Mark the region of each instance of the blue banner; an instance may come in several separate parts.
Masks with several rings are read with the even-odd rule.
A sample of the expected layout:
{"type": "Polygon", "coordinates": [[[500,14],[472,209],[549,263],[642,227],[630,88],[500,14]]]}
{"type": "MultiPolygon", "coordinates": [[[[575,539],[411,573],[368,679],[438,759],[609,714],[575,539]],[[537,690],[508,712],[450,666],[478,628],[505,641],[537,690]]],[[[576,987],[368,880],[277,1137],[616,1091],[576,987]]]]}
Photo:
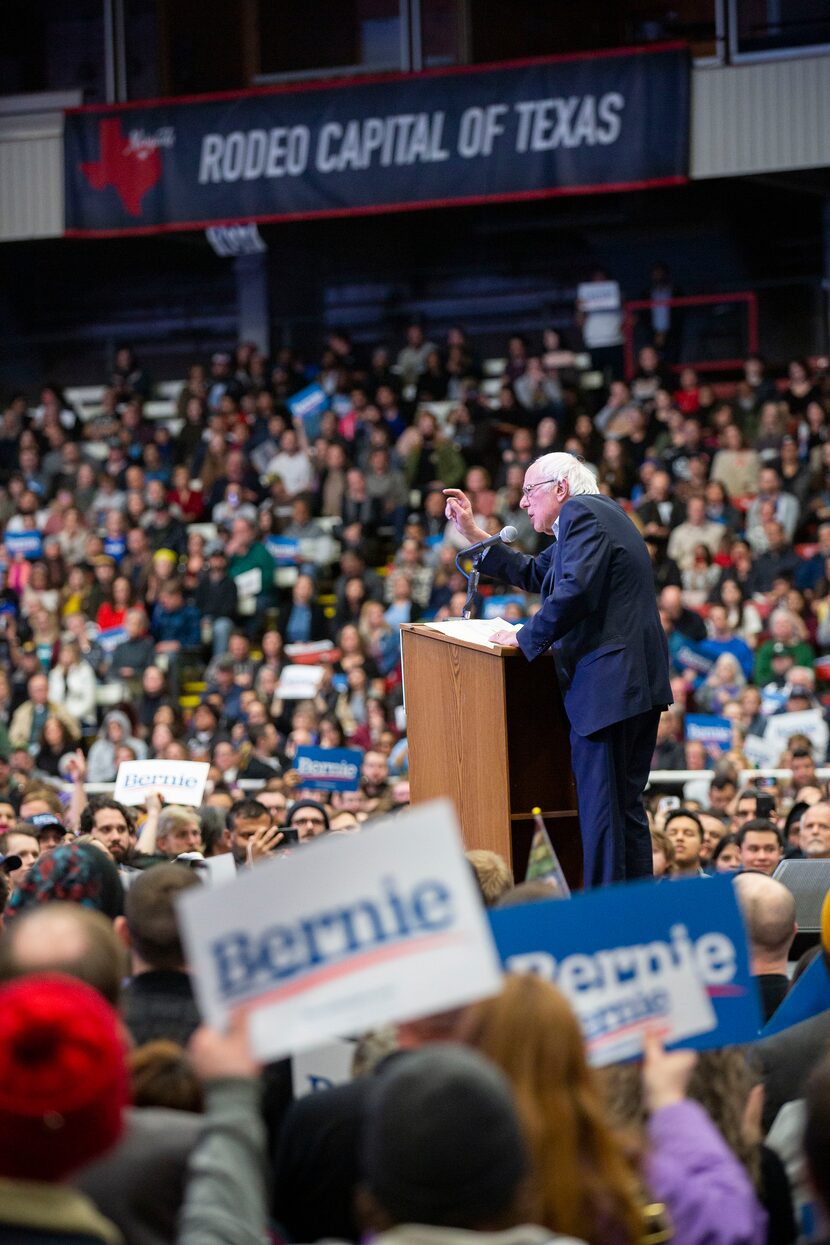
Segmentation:
{"type": "Polygon", "coordinates": [[[726,642],[710,640],[694,641],[676,631],[669,639],[670,657],[678,670],[691,669],[702,676],[708,673],[722,654],[728,653],[735,657],[747,680],[751,679],[753,667],[753,652],[742,640],[735,638],[731,641],[726,642]]]}
{"type": "Polygon", "coordinates": [[[105,654],[111,655],[117,646],[127,640],[126,630],[122,627],[114,627],[106,629],[100,631],[97,637],[97,641],[105,654]]]}
{"type": "Polygon", "coordinates": [[[300,776],[299,786],[306,789],[334,791],[354,791],[359,787],[363,752],[358,749],[329,749],[307,746],[297,747],[294,760],[294,768],[300,776]]]}
{"type": "Polygon", "coordinates": [[[638,188],[683,183],[688,177],[689,59],[686,46],[670,45],[355,81],[342,81],[319,88],[285,87],[238,95],[69,110],[64,121],[66,233],[96,235],[196,228],[233,221],[263,221],[638,188]]]}
{"type": "Polygon", "coordinates": [[[322,387],[315,383],[305,388],[287,399],[286,404],[293,417],[302,421],[307,438],[312,442],[319,434],[322,413],[329,407],[329,397],[322,387]]]}
{"type": "Polygon", "coordinates": [[[119,564],[126,552],[126,540],[123,536],[115,537],[105,536],[103,540],[103,550],[105,554],[111,557],[119,564]]]}
{"type": "Polygon", "coordinates": [[[299,541],[294,538],[275,536],[269,536],[265,543],[268,550],[275,562],[282,564],[294,564],[299,558],[299,541]]]}
{"type": "Polygon", "coordinates": [[[4,538],[5,549],[10,558],[17,558],[22,557],[28,560],[36,560],[42,557],[43,549],[43,538],[41,533],[35,529],[17,532],[6,532],[4,538]]]}
{"type": "Polygon", "coordinates": [[[830,976],[823,952],[819,953],[813,961],[792,986],[763,1030],[763,1037],[771,1036],[822,1013],[830,1008],[830,976]]]}
{"type": "Polygon", "coordinates": [[[732,734],[733,728],[730,720],[716,715],[698,714],[687,714],[684,722],[686,739],[699,741],[708,747],[713,746],[723,752],[729,751],[732,745],[732,734]]]}
{"type": "MultiPolygon", "coordinates": [[[[487,619],[492,619],[500,617],[506,617],[505,610],[508,606],[517,606],[520,612],[520,616],[523,620],[527,614],[527,601],[523,596],[510,594],[484,598],[482,602],[482,618],[487,619]]],[[[515,618],[508,621],[519,621],[515,618]]]]}
{"type": "MultiPolygon", "coordinates": [[[[730,877],[716,876],[708,879],[634,883],[604,888],[561,900],[491,911],[489,915],[500,956],[507,970],[532,968],[553,980],[577,1006],[575,997],[595,991],[600,999],[622,984],[640,986],[646,1005],[662,975],[691,962],[714,1010],[715,1027],[679,1042],[683,1047],[706,1049],[748,1042],[758,1037],[761,1017],[757,988],[751,976],[745,930],[730,877]]],[[[626,1017],[620,1017],[620,1028],[624,1030],[626,1017]]]]}

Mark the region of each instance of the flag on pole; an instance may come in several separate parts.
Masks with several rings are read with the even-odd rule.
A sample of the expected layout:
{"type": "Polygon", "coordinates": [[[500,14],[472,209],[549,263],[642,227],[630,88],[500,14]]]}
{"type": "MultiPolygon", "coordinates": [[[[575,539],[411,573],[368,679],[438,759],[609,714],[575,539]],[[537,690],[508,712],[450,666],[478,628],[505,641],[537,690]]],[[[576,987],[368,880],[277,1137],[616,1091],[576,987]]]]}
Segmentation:
{"type": "Polygon", "coordinates": [[[556,886],[564,897],[570,897],[571,893],[541,815],[541,808],[535,807],[532,811],[534,816],[535,828],[531,844],[525,881],[543,881],[556,886]]]}

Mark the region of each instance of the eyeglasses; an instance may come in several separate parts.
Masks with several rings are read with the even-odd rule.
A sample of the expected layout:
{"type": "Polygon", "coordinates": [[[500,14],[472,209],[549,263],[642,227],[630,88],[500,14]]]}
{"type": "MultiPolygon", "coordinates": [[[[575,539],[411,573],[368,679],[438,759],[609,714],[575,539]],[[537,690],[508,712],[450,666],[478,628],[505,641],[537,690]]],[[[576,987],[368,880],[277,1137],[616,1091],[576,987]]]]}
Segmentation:
{"type": "Polygon", "coordinates": [[[533,491],[544,484],[557,483],[561,482],[557,477],[545,480],[539,481],[529,486],[524,486],[522,489],[523,496],[528,499],[533,491]]]}

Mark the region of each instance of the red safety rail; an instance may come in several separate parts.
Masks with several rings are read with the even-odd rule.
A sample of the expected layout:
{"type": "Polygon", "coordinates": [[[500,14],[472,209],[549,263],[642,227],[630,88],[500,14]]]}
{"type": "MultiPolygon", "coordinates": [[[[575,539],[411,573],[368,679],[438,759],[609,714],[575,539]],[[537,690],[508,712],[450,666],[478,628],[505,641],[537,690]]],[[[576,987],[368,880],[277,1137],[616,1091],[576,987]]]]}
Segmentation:
{"type": "MultiPolygon", "coordinates": [[[[657,302],[648,299],[626,301],[623,305],[623,319],[625,370],[626,378],[630,381],[636,371],[636,357],[634,345],[635,312],[649,309],[655,305],[667,305],[673,307],[685,307],[711,305],[722,305],[726,303],[742,303],[746,304],[747,324],[747,354],[758,353],[758,308],[757,295],[752,291],[740,291],[731,293],[677,297],[657,302]]],[[[743,359],[725,359],[720,360],[690,361],[672,365],[672,370],[678,372],[686,366],[702,372],[730,371],[742,368],[743,359]]]]}

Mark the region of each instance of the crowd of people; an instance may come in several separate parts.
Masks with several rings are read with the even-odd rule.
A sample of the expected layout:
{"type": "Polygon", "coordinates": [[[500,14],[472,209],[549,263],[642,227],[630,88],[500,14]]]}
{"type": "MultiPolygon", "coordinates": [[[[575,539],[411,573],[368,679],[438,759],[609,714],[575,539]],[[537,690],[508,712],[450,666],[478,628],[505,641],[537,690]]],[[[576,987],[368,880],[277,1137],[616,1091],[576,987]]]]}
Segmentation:
{"type": "MultiPolygon", "coordinates": [[[[55,385],[45,385],[34,408],[22,393],[8,400],[0,429],[0,523],[4,542],[0,584],[0,753],[14,791],[42,778],[70,784],[84,765],[88,782],[113,782],[120,760],[145,758],[209,760],[212,785],[228,804],[239,791],[234,781],[293,780],[292,757],[298,745],[353,746],[367,753],[373,791],[351,801],[358,816],[406,801],[407,758],[398,633],[401,623],[460,615],[466,584],[455,562],[464,540],[445,516],[444,487],[464,487],[480,528],[493,533],[512,524],[520,547],[533,554],[550,538],[535,533],[520,502],[525,469],[538,455],[561,449],[580,455],[596,474],[600,490],[621,502],[646,539],[671,658],[673,703],[662,721],[652,769],[737,774],[757,764],[788,765],[788,743],[772,719],[799,712],[797,740],[821,763],[826,760],[822,659],[830,649],[829,370],[825,360],[789,363],[785,376],[773,380],[760,357],[749,357],[736,383],[708,384],[689,369],[669,371],[653,341],[642,344],[633,377],[622,380],[614,351],[595,349],[609,364],[603,389],[581,385],[585,360],[550,330],[539,343],[510,337],[495,381],[460,327],[436,344],[414,323],[397,355],[382,347],[363,355],[344,333],[331,333],[316,366],[285,349],[272,363],[247,344],[189,369],[173,420],[145,417],[152,381],[128,347],[119,351],[98,411],[75,412],[55,385]],[[323,670],[311,696],[297,700],[282,675],[301,655],[323,670]],[[309,420],[291,415],[292,395],[318,385],[326,408],[309,420]],[[730,724],[717,742],[686,727],[690,713],[730,724]]],[[[532,601],[487,584],[478,607],[516,621],[535,609],[532,601]]]]}
{"type": "MultiPolygon", "coordinates": [[[[0,1241],[174,1245],[262,1245],[266,1242],[355,1241],[391,1234],[388,1245],[542,1245],[543,1241],[764,1245],[823,1239],[829,1118],[828,1012],[747,1048],[665,1052],[656,1033],[646,1037],[643,1061],[592,1069],[577,1016],[558,987],[534,975],[509,975],[494,998],[353,1037],[350,1080],[304,1094],[288,1059],[263,1066],[250,1051],[244,1010],[224,1034],[202,1025],[179,926],[176,902],[202,883],[205,864],[223,854],[241,869],[262,867],[291,826],[308,853],[323,836],[358,831],[354,815],[304,797],[285,808],[244,796],[221,819],[209,799],[200,809],[168,805],[149,795],[142,826],[117,800],[102,794],[83,804],[75,835],[29,791],[18,823],[2,833],[0,989],[0,1241]],[[800,1147],[806,1121],[806,1167],[800,1147]]],[[[794,899],[759,858],[746,855],[735,883],[765,1018],[771,1016],[790,987],[787,957],[796,931],[794,899]]],[[[548,881],[515,882],[507,863],[491,851],[467,853],[484,907],[570,902],[548,881]]],[[[683,851],[689,823],[702,833],[702,815],[686,807],[668,814],[663,839],[674,847],[678,877],[696,873],[683,851]]],[[[742,852],[766,830],[744,793],[738,801],[742,852]]],[[[830,910],[815,953],[830,958],[830,910]]]]}
{"type": "MultiPolygon", "coordinates": [[[[677,378],[665,369],[654,346],[644,344],[629,382],[609,373],[606,389],[581,389],[574,355],[551,331],[537,344],[516,336],[508,340],[498,395],[484,394],[481,360],[460,328],[438,347],[414,324],[396,358],[383,348],[362,357],[344,334],[332,333],[316,367],[283,350],[273,367],[248,345],[192,368],[179,396],[176,420],[150,420],[142,412],[151,382],[128,348],[120,351],[99,411],[82,421],[54,385],[45,387],[33,409],[21,393],[7,402],[0,429],[0,515],[4,553],[0,595],[0,745],[22,783],[35,773],[66,778],[64,758],[79,744],[88,755],[89,781],[112,781],[119,758],[210,758],[219,743],[230,742],[239,761],[221,769],[285,772],[298,741],[344,742],[394,755],[393,773],[406,774],[397,630],[402,622],[459,614],[465,583],[454,562],[463,540],[445,519],[443,487],[464,487],[483,530],[517,527],[520,548],[537,553],[541,542],[519,505],[524,470],[538,455],[562,448],[582,456],[597,474],[600,489],[622,503],[647,540],[672,661],[674,703],[664,724],[655,769],[711,769],[724,756],[684,732],[686,711],[725,717],[734,727],[725,760],[737,769],[751,767],[745,738],[763,736],[767,715],[820,706],[822,657],[830,648],[830,503],[828,499],[830,374],[824,362],[790,364],[785,378],[773,381],[759,358],[747,358],[740,382],[714,387],[685,367],[677,378]],[[287,647],[322,643],[324,676],[313,700],[293,703],[281,695],[287,647]],[[289,400],[310,383],[320,385],[329,407],[312,422],[291,416],[289,400]]],[[[532,604],[509,598],[504,616],[519,619],[532,604]]]]}
{"type": "MultiPolygon", "coordinates": [[[[519,546],[535,554],[543,544],[520,504],[525,471],[537,456],[562,449],[580,456],[644,534],[672,664],[674,703],[661,718],[650,798],[655,874],[668,880],[734,870],[766,1016],[785,995],[795,919],[788,892],[771,876],[783,856],[830,857],[830,802],[818,770],[828,758],[822,658],[830,649],[830,367],[793,361],[778,380],[753,356],[737,382],[719,387],[661,362],[665,325],[640,350],[635,375],[623,381],[615,350],[594,342],[604,387],[582,385],[581,340],[509,338],[496,392],[462,328],[435,343],[414,323],[399,351],[360,352],[344,333],[332,333],[316,366],[285,350],[271,362],[247,344],[189,369],[172,422],[145,415],[153,382],[128,348],[119,351],[99,409],[83,419],[54,384],[7,401],[0,428],[0,852],[1,946],[0,1241],[113,1241],[116,1223],[126,1242],[238,1243],[389,1235],[389,1245],[461,1244],[484,1234],[506,1245],[532,1245],[555,1236],[591,1242],[786,1243],[810,1232],[808,1210],[827,1204],[830,1071],[804,1082],[825,1047],[717,1051],[695,1058],[649,1041],[643,1063],[594,1073],[570,1005],[549,983],[510,978],[496,999],[360,1039],[352,1083],[293,1102],[289,1065],[257,1066],[241,1028],[222,1035],[201,1027],[175,917],[175,898],[221,856],[242,870],[324,835],[351,833],[410,802],[398,628],[413,620],[459,616],[467,586],[455,560],[464,543],[446,518],[444,488],[464,488],[481,530],[517,527],[519,546]],[[201,808],[165,804],[154,792],[137,811],[94,789],[113,782],[122,761],[208,761],[208,782],[201,808]],[[361,750],[358,789],[331,793],[304,786],[293,759],[301,746],[361,750]],[[772,1143],[778,1115],[794,1103],[806,1117],[810,1184],[772,1143]],[[291,398],[318,385],[326,407],[310,419],[291,414],[291,398]],[[786,771],[786,777],[741,783],[754,764],[786,771]]],[[[514,882],[506,862],[480,852],[471,858],[486,905],[540,898],[514,882]]],[[[519,621],[535,605],[487,585],[477,607],[519,621]]]]}

